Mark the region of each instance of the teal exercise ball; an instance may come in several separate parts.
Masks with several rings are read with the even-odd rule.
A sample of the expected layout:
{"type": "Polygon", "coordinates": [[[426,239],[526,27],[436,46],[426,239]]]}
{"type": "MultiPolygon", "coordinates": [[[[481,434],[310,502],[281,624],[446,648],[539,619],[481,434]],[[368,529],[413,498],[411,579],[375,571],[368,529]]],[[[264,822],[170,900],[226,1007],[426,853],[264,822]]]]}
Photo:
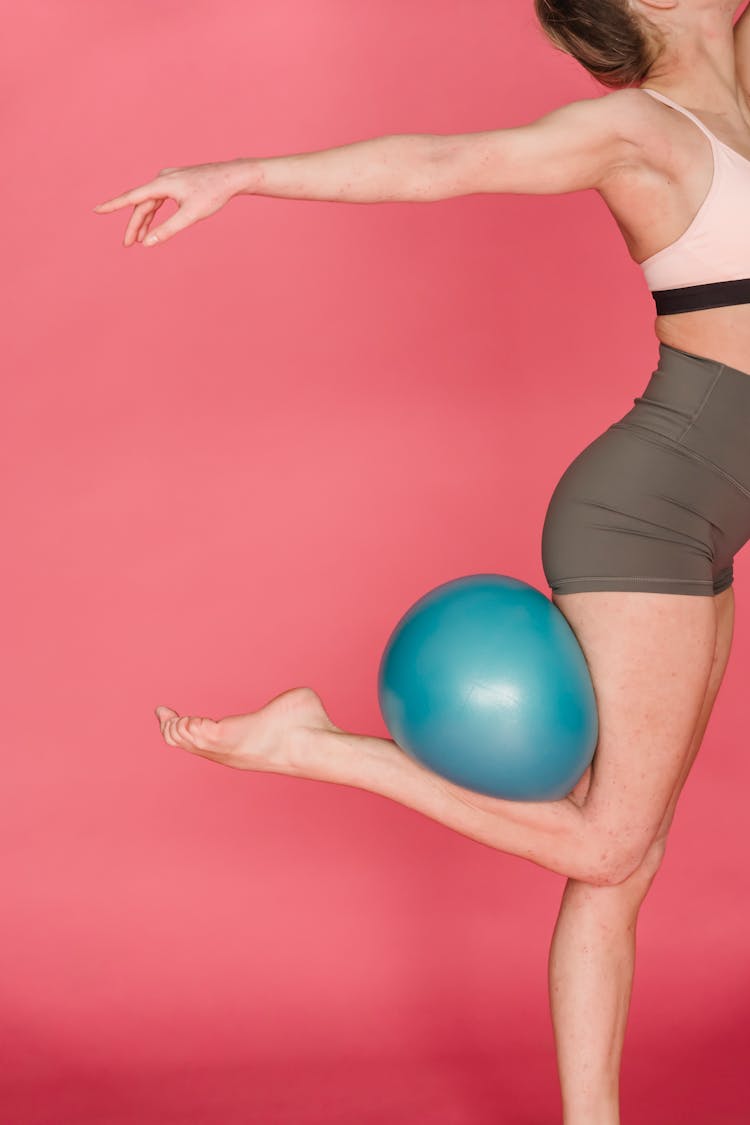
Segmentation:
{"type": "Polygon", "coordinates": [[[512,577],[496,574],[475,574],[448,581],[425,594],[400,618],[387,642],[378,670],[378,700],[384,721],[395,743],[414,759],[441,776],[471,791],[512,800],[542,801],[559,799],[569,794],[592,761],[598,738],[598,717],[593,686],[584,654],[570,625],[555,604],[535,587],[512,577]]]}

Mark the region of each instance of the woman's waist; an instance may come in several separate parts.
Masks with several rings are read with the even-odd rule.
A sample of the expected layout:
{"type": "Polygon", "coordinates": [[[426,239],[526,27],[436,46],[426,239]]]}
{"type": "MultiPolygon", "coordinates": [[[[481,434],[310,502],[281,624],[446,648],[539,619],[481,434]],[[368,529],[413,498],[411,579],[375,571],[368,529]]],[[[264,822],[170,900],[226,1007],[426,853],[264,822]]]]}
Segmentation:
{"type": "Polygon", "coordinates": [[[750,304],[736,306],[728,306],[669,316],[657,316],[655,322],[655,333],[660,344],[687,354],[711,359],[745,375],[750,375],[750,304]]]}
{"type": "Polygon", "coordinates": [[[715,466],[746,486],[750,485],[750,376],[721,362],[660,343],[658,367],[652,373],[642,395],[635,398],[633,407],[610,428],[629,429],[664,442],[715,466]]]}

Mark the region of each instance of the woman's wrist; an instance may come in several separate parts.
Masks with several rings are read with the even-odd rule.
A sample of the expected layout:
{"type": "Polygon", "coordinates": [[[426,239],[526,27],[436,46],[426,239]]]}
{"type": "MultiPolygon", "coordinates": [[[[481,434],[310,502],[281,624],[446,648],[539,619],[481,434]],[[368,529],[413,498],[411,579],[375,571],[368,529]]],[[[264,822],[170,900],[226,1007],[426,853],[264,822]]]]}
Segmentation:
{"type": "Polygon", "coordinates": [[[238,158],[228,162],[232,167],[232,178],[235,194],[254,194],[262,181],[262,176],[259,158],[238,158]]]}

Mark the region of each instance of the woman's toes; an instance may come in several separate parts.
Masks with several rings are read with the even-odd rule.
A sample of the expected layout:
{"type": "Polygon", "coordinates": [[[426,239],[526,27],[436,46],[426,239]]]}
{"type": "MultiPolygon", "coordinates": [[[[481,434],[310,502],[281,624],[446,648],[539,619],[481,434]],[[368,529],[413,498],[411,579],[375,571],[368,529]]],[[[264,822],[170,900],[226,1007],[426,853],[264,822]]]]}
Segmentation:
{"type": "Polygon", "coordinates": [[[184,741],[189,741],[189,736],[188,725],[190,721],[190,717],[186,716],[181,716],[174,720],[173,732],[175,739],[181,739],[184,741]]]}
{"type": "Polygon", "coordinates": [[[155,714],[159,723],[161,732],[165,740],[169,741],[170,722],[177,717],[177,712],[165,706],[161,705],[155,708],[155,714]]]}
{"type": "Polygon", "coordinates": [[[196,722],[195,718],[188,716],[180,716],[172,721],[172,735],[176,742],[184,749],[196,749],[195,741],[192,736],[190,724],[196,722]]]}
{"type": "Polygon", "coordinates": [[[214,748],[219,741],[219,728],[220,724],[210,719],[197,716],[179,716],[175,715],[167,721],[168,732],[175,744],[186,750],[208,751],[214,748]]]}
{"type": "Polygon", "coordinates": [[[174,713],[172,716],[165,719],[162,725],[162,734],[165,740],[169,745],[185,749],[189,748],[189,745],[180,731],[178,724],[181,718],[174,713]]]}
{"type": "Polygon", "coordinates": [[[221,723],[208,718],[196,716],[180,716],[179,713],[168,707],[161,705],[155,708],[155,713],[160,725],[162,735],[167,744],[187,750],[211,750],[221,741],[221,723]]]}
{"type": "Polygon", "coordinates": [[[193,747],[203,748],[205,741],[205,737],[203,734],[203,729],[207,721],[201,717],[193,716],[185,716],[178,720],[177,728],[181,736],[193,747]]]}
{"type": "Polygon", "coordinates": [[[206,717],[193,717],[186,728],[186,733],[197,748],[207,750],[214,748],[220,741],[220,723],[206,717]]]}
{"type": "Polygon", "coordinates": [[[177,746],[173,736],[171,724],[168,722],[163,722],[161,729],[161,733],[164,740],[169,746],[177,746]]]}

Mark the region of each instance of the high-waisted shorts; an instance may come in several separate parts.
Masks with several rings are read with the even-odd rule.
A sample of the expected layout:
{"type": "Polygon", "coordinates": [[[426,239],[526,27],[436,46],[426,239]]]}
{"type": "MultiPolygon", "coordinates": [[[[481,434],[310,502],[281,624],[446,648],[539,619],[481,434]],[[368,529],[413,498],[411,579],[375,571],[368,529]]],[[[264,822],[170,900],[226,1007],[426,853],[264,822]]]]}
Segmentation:
{"type": "Polygon", "coordinates": [[[657,368],[631,410],[593,441],[573,460],[552,492],[542,532],[542,561],[546,579],[553,593],[622,590],[715,596],[733,583],[733,557],[750,538],[750,374],[716,361],[660,343],[657,368]]]}

